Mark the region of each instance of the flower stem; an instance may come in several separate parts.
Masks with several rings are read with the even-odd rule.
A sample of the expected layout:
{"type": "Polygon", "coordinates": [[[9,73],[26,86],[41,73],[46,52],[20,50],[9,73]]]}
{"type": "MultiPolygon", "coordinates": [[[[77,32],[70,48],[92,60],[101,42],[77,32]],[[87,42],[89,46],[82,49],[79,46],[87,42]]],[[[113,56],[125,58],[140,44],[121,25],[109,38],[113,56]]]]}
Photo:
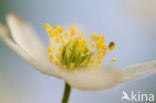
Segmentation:
{"type": "Polygon", "coordinates": [[[68,103],[69,98],[71,90],[71,87],[66,83],[65,82],[64,92],[63,96],[62,101],[61,103],[68,103]]]}

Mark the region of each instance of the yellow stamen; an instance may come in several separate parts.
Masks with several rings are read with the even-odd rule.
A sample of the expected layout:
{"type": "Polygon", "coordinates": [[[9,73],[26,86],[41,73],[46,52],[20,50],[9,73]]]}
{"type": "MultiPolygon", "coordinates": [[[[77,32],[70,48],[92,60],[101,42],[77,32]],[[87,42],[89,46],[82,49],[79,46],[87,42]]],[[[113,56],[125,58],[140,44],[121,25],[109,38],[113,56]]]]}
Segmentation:
{"type": "Polygon", "coordinates": [[[83,44],[83,42],[82,41],[78,42],[77,47],[77,48],[81,48],[83,44]]]}
{"type": "Polygon", "coordinates": [[[51,54],[49,54],[49,59],[51,63],[53,59],[53,55],[51,54]]]}
{"type": "Polygon", "coordinates": [[[61,33],[63,32],[63,28],[61,26],[59,29],[60,34],[61,33]]]}
{"type": "Polygon", "coordinates": [[[53,38],[55,35],[53,31],[50,31],[49,34],[50,34],[50,38],[53,38]]]}
{"type": "Polygon", "coordinates": [[[88,60],[86,60],[82,63],[87,64],[88,62],[88,60]]]}
{"type": "Polygon", "coordinates": [[[101,55],[101,50],[99,50],[98,53],[98,55],[101,55]]]}
{"type": "Polygon", "coordinates": [[[102,56],[105,56],[106,55],[106,51],[103,51],[102,56]]]}
{"type": "Polygon", "coordinates": [[[96,34],[92,34],[91,37],[92,40],[96,40],[96,36],[97,38],[96,34]]]}
{"type": "Polygon", "coordinates": [[[101,64],[102,62],[101,58],[99,61],[98,59],[98,64],[101,64]]]}
{"type": "Polygon", "coordinates": [[[71,52],[69,49],[67,49],[66,54],[69,56],[71,52]]]}
{"type": "Polygon", "coordinates": [[[53,29],[51,27],[49,24],[45,24],[44,27],[44,29],[48,31],[53,29]]]}
{"type": "Polygon", "coordinates": [[[60,39],[63,39],[63,37],[64,36],[60,35],[60,39]]]}
{"type": "Polygon", "coordinates": [[[59,46],[59,52],[63,51],[62,50],[61,46],[60,48],[59,46]]]}
{"type": "Polygon", "coordinates": [[[71,44],[75,41],[73,40],[75,39],[71,38],[70,37],[69,44],[71,44]]]}
{"type": "Polygon", "coordinates": [[[67,37],[69,35],[68,32],[65,32],[65,36],[67,37]]]}
{"type": "Polygon", "coordinates": [[[62,65],[62,69],[65,69],[63,70],[67,69],[67,65],[62,65]]]}
{"type": "Polygon", "coordinates": [[[57,56],[58,61],[59,60],[61,59],[61,55],[59,53],[57,56]]]}
{"type": "Polygon", "coordinates": [[[76,28],[72,26],[70,27],[71,35],[75,35],[76,33],[76,28]]]}
{"type": "Polygon", "coordinates": [[[59,64],[59,62],[57,61],[55,61],[55,65],[58,66],[59,64]]]}
{"type": "MultiPolygon", "coordinates": [[[[55,26],[55,29],[51,29],[53,28],[48,24],[46,24],[45,23],[44,28],[49,34],[49,48],[47,48],[47,50],[49,54],[49,61],[57,66],[58,66],[63,69],[68,69],[73,71],[73,74],[75,71],[75,73],[79,71],[81,67],[86,67],[88,71],[92,70],[95,67],[96,70],[99,71],[101,67],[103,59],[107,52],[110,51],[114,50],[115,45],[114,42],[110,42],[108,46],[105,45],[105,40],[104,35],[98,35],[94,33],[91,36],[91,41],[88,41],[85,37],[83,32],[77,31],[75,27],[73,26],[70,27],[70,31],[64,31],[64,29],[58,25],[55,26]],[[57,49],[54,49],[55,47],[57,49]],[[53,46],[54,48],[52,48],[53,46]]],[[[118,59],[114,58],[109,61],[113,62],[118,61],[116,60],[118,59]]]]}
{"type": "Polygon", "coordinates": [[[70,65],[70,68],[73,68],[75,65],[76,64],[72,62],[70,65]]]}
{"type": "Polygon", "coordinates": [[[117,60],[117,58],[114,58],[109,61],[111,62],[116,62],[117,60]]]}
{"type": "Polygon", "coordinates": [[[101,45],[100,45],[99,41],[96,45],[96,47],[99,51],[101,45]]]}
{"type": "Polygon", "coordinates": [[[101,38],[102,37],[98,35],[96,38],[96,40],[100,40],[101,38]]]}
{"type": "Polygon", "coordinates": [[[57,42],[61,41],[60,40],[57,36],[56,41],[57,42]]]}
{"type": "Polygon", "coordinates": [[[102,56],[100,54],[98,57],[98,60],[102,60],[102,56]]]}
{"type": "Polygon", "coordinates": [[[82,47],[80,47],[80,52],[83,53],[84,52],[84,48],[82,47]]]}
{"type": "Polygon", "coordinates": [[[52,45],[52,41],[49,41],[49,45],[52,45]]]}
{"type": "Polygon", "coordinates": [[[93,58],[91,61],[91,64],[94,64],[95,60],[93,58]]]}
{"type": "Polygon", "coordinates": [[[95,46],[95,43],[92,43],[92,48],[96,47],[95,46]]]}
{"type": "Polygon", "coordinates": [[[51,54],[49,54],[49,60],[52,60],[53,59],[53,55],[51,54]]]}
{"type": "Polygon", "coordinates": [[[57,25],[56,24],[55,29],[59,29],[60,27],[61,26],[57,25]]]}
{"type": "Polygon", "coordinates": [[[65,42],[65,40],[62,40],[62,44],[66,43],[65,42]]]}
{"type": "Polygon", "coordinates": [[[52,49],[51,48],[47,48],[47,50],[50,54],[52,51],[52,49]]]}
{"type": "Polygon", "coordinates": [[[104,43],[101,45],[101,48],[104,50],[108,49],[107,48],[104,43]]]}
{"type": "Polygon", "coordinates": [[[89,42],[86,40],[85,39],[83,43],[86,44],[89,42]]]}
{"type": "Polygon", "coordinates": [[[100,36],[100,40],[103,44],[105,41],[103,36],[100,36]]]}

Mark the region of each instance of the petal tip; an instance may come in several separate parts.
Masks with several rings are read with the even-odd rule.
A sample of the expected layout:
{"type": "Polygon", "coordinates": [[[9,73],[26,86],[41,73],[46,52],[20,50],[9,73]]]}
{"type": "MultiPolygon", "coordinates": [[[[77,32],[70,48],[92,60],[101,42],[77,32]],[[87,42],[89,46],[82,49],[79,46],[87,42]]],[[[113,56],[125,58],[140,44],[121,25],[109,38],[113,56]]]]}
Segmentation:
{"type": "Polygon", "coordinates": [[[7,22],[9,23],[11,21],[18,23],[24,22],[24,20],[17,15],[13,13],[9,13],[7,16],[7,22]]]}
{"type": "Polygon", "coordinates": [[[136,79],[144,76],[147,75],[151,74],[156,72],[156,60],[152,60],[152,61],[141,63],[131,65],[127,67],[126,67],[120,71],[123,75],[123,77],[121,81],[122,82],[124,82],[136,79]]]}

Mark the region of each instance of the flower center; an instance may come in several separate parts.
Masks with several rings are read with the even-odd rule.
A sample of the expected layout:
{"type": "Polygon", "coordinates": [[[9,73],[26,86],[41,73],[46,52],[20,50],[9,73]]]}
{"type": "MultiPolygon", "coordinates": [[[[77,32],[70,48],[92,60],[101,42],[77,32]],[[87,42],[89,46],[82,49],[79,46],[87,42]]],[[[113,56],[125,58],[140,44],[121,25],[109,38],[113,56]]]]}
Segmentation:
{"type": "MultiPolygon", "coordinates": [[[[90,39],[86,39],[83,33],[84,32],[79,32],[75,27],[71,26],[70,29],[65,31],[63,28],[57,25],[56,24],[55,29],[51,29],[53,28],[48,24],[45,24],[44,26],[45,30],[49,33],[49,48],[47,48],[49,55],[49,61],[57,66],[58,66],[63,69],[78,71],[79,70],[82,68],[86,68],[89,70],[93,70],[91,69],[96,68],[98,71],[101,67],[101,64],[103,59],[107,53],[113,50],[115,45],[114,42],[110,42],[108,46],[105,45],[104,35],[100,35],[92,34],[90,39]]],[[[111,62],[115,62],[116,61],[116,57],[111,60],[111,62]]]]}

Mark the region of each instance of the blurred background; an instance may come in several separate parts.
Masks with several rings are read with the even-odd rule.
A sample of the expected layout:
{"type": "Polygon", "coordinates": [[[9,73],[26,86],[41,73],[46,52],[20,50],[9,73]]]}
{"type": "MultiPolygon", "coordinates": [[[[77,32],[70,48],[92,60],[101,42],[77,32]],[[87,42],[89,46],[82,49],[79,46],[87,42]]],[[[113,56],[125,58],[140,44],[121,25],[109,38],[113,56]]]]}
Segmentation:
{"type": "MultiPolygon", "coordinates": [[[[7,14],[11,12],[15,13],[31,23],[34,27],[41,38],[47,45],[48,39],[45,31],[42,26],[46,23],[53,25],[60,24],[58,25],[64,26],[72,24],[76,25],[81,28],[89,35],[89,33],[94,32],[101,34],[105,34],[106,38],[106,42],[114,41],[116,45],[115,51],[114,51],[108,55],[109,60],[110,59],[115,57],[119,59],[116,63],[112,63],[119,69],[121,69],[129,65],[137,63],[144,62],[156,59],[156,4],[156,0],[76,0],[11,0],[0,0],[0,21],[5,22],[5,18],[7,14]]],[[[64,85],[64,81],[57,79],[57,78],[44,75],[34,69],[0,41],[0,103],[60,103],[62,96],[64,85]]],[[[94,92],[90,92],[82,91],[75,89],[72,90],[70,101],[69,103],[122,103],[120,99],[122,95],[122,91],[124,90],[128,92],[132,91],[146,93],[152,93],[156,95],[156,74],[148,76],[122,84],[114,88],[107,90],[94,92]]]]}

